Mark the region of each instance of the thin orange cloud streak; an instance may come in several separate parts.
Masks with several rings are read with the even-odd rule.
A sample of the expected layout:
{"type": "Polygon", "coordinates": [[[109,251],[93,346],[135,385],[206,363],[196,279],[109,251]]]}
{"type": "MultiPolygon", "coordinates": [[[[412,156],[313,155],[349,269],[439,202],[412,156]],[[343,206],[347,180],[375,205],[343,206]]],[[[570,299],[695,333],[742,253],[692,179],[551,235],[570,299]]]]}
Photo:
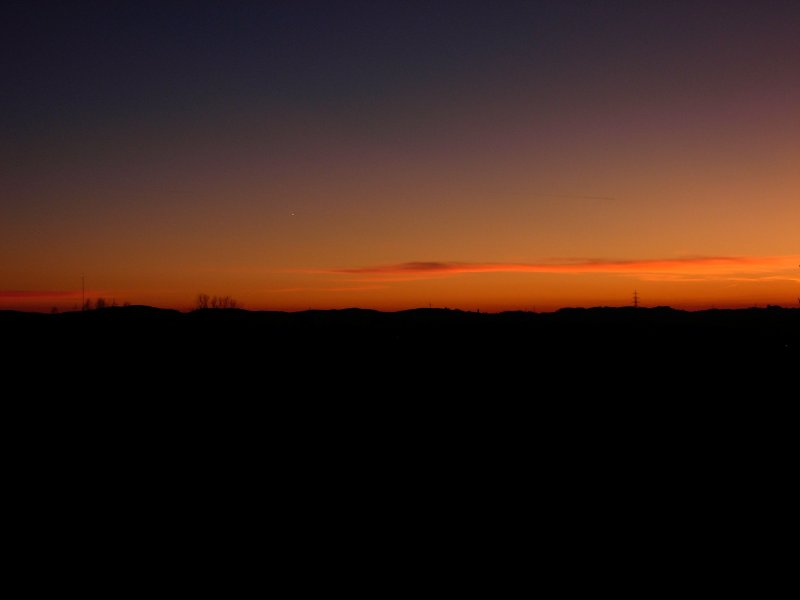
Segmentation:
{"type": "Polygon", "coordinates": [[[527,263],[472,263],[450,262],[412,262],[371,267],[332,269],[323,272],[331,274],[358,275],[403,279],[410,278],[446,277],[452,275],[478,273],[574,273],[648,274],[656,273],[710,275],[725,273],[735,273],[772,272],[796,266],[800,256],[750,256],[746,257],[694,257],[667,259],[621,260],[586,259],[557,262],[527,263]]]}
{"type": "Polygon", "coordinates": [[[80,292],[70,291],[36,290],[8,290],[6,291],[0,290],[0,299],[37,299],[52,298],[59,299],[80,296],[80,292]]]}

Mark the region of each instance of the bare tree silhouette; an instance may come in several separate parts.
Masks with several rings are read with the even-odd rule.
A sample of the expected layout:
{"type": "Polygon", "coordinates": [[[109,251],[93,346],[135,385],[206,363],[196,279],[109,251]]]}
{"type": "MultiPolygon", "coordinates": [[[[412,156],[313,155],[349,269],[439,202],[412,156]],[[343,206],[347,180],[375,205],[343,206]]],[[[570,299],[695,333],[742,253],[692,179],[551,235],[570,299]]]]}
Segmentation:
{"type": "Polygon", "coordinates": [[[235,299],[229,296],[211,296],[200,293],[196,299],[196,308],[199,310],[211,308],[212,309],[225,309],[240,308],[241,304],[235,299]]]}

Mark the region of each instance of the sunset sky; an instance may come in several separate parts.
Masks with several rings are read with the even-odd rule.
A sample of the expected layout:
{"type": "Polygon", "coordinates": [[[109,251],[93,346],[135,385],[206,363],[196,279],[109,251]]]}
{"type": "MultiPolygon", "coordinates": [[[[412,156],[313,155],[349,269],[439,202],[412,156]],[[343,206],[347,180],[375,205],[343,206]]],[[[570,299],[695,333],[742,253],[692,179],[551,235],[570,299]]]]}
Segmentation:
{"type": "Polygon", "coordinates": [[[49,2],[2,2],[0,18],[0,309],[68,310],[80,304],[82,275],[88,296],[188,310],[198,293],[233,296],[250,309],[363,308],[394,310],[428,305],[486,311],[630,304],[636,289],[643,304],[695,308],[798,304],[800,290],[800,6],[798,0],[708,1],[347,1],[49,2]]]}

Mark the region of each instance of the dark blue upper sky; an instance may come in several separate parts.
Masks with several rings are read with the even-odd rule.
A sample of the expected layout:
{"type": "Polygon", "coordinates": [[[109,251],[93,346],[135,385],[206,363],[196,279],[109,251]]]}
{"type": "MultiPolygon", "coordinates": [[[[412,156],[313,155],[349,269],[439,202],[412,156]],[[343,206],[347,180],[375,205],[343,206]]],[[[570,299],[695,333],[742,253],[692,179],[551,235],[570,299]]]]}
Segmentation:
{"type": "Polygon", "coordinates": [[[256,104],[277,110],[290,104],[336,111],[365,110],[388,101],[410,102],[485,93],[487,85],[497,94],[526,94],[542,100],[562,86],[570,93],[604,92],[610,87],[630,86],[630,94],[680,94],[688,91],[718,93],[742,82],[742,73],[756,80],[787,76],[797,66],[799,5],[796,1],[772,2],[535,2],[303,2],[34,2],[5,2],[2,9],[2,117],[6,134],[42,124],[92,123],[96,119],[165,119],[177,112],[246,110],[256,104]]]}

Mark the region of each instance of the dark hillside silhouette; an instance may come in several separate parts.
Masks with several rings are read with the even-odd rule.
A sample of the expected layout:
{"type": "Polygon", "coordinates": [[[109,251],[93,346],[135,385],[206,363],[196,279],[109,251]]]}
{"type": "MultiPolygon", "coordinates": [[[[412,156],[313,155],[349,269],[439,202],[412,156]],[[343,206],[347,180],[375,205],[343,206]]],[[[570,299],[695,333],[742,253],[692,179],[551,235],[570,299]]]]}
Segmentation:
{"type": "MultiPolygon", "coordinates": [[[[278,468],[303,485],[340,486],[343,468],[353,469],[346,486],[372,486],[376,477],[413,463],[404,476],[441,486],[455,472],[470,482],[477,469],[499,483],[536,489],[544,469],[552,489],[576,485],[590,472],[589,488],[571,495],[578,500],[606,486],[632,486],[638,495],[645,475],[663,481],[662,471],[680,457],[680,477],[703,483],[723,468],[740,470],[755,447],[763,456],[787,456],[785,428],[796,421],[785,416],[795,403],[800,342],[800,309],[760,309],[687,312],[665,308],[621,308],[567,309],[545,314],[518,312],[482,314],[452,310],[422,309],[391,313],[368,310],[311,311],[292,313],[229,309],[182,312],[139,306],[55,314],[0,312],[6,390],[4,413],[10,426],[24,423],[51,447],[43,461],[85,445],[85,464],[102,464],[104,474],[148,456],[148,474],[176,482],[189,467],[203,480],[209,467],[261,489],[278,468]],[[319,484],[316,473],[329,477],[319,484]]],[[[757,463],[761,472],[773,468],[772,458],[757,463]]],[[[495,483],[483,485],[484,493],[494,493],[495,483]]],[[[226,483],[216,493],[228,493],[226,483]]]]}
{"type": "Polygon", "coordinates": [[[235,309],[200,310],[188,313],[142,306],[110,307],[92,311],[42,314],[0,311],[0,323],[10,360],[36,365],[44,354],[59,355],[50,365],[79,366],[80,371],[106,364],[116,371],[144,368],[172,369],[188,380],[227,370],[270,373],[264,385],[293,373],[302,373],[305,384],[319,383],[307,373],[329,372],[339,380],[357,381],[389,372],[400,383],[424,377],[483,380],[502,373],[515,377],[523,373],[538,378],[552,374],[552,369],[574,373],[612,369],[634,379],[638,374],[662,371],[670,377],[684,369],[701,371],[704,365],[765,364],[775,368],[797,356],[800,345],[800,309],[772,308],[686,312],[665,307],[564,309],[551,313],[510,312],[491,314],[442,309],[418,309],[392,313],[354,309],[289,313],[235,309]]]}

